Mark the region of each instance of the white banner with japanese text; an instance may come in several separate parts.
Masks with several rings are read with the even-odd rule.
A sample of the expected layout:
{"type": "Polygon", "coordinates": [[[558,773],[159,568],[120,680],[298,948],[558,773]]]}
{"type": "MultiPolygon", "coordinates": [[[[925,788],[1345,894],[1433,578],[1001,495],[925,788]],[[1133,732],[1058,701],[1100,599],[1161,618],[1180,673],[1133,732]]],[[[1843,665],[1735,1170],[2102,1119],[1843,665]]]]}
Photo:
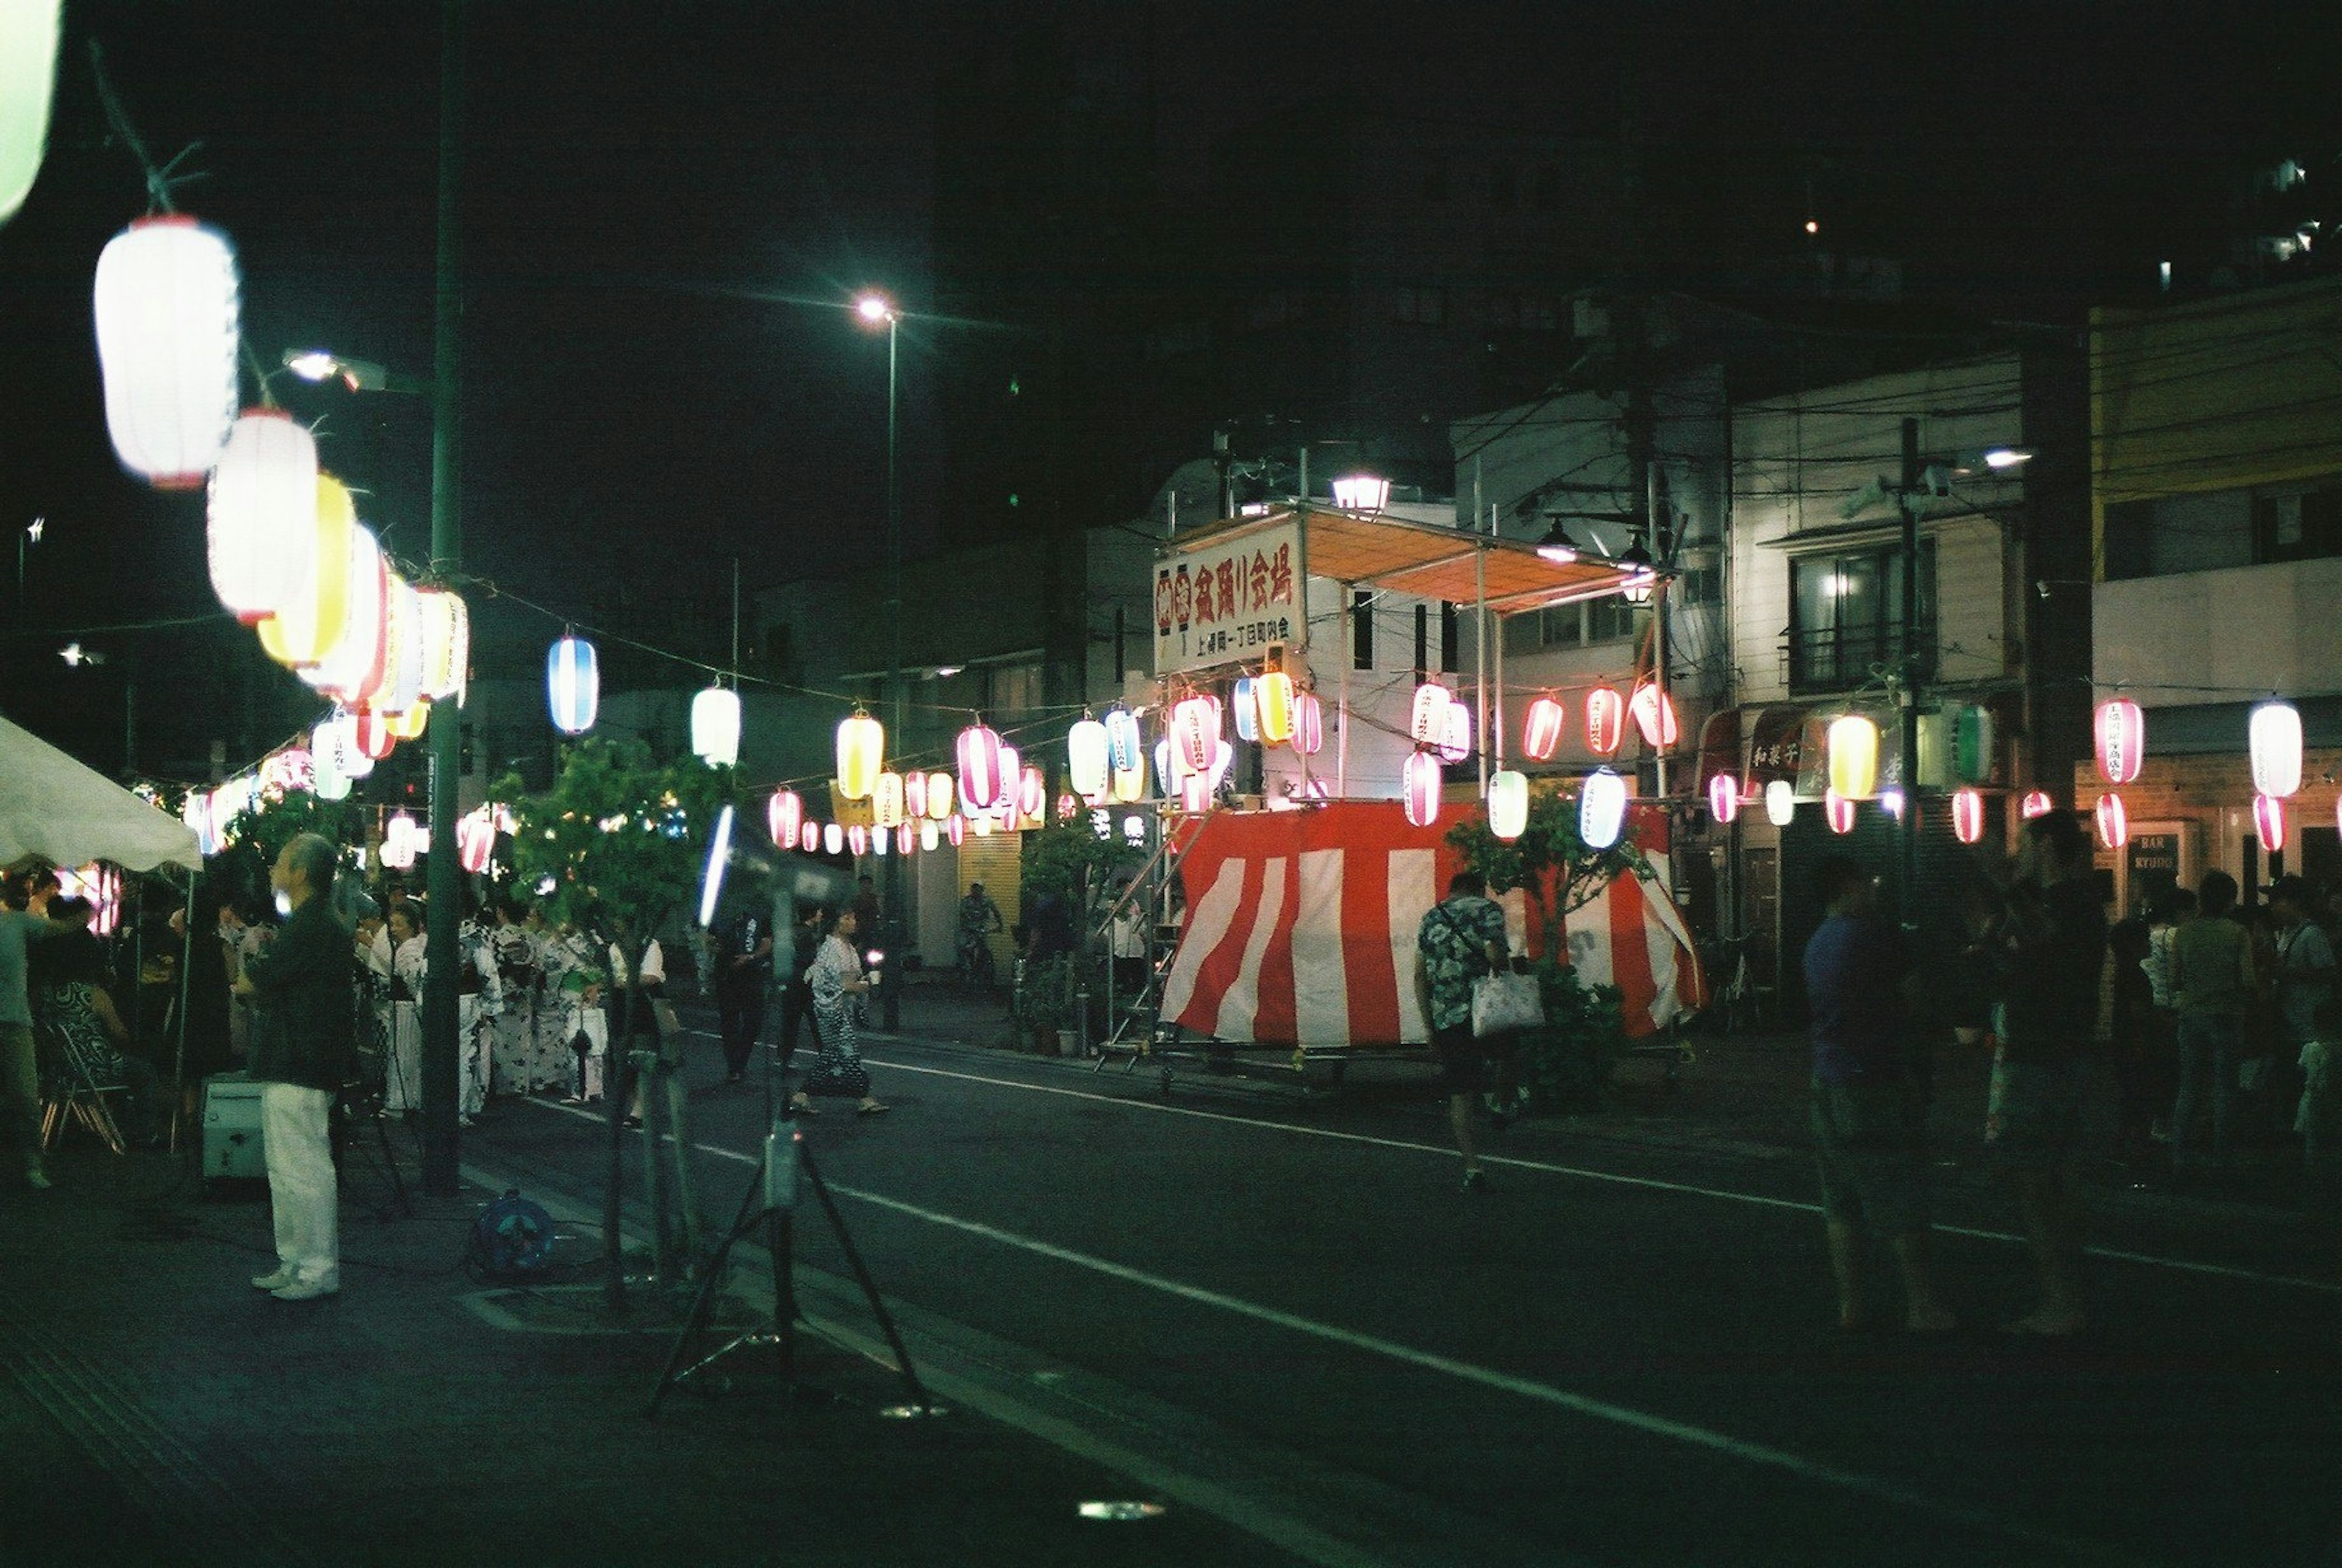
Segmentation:
{"type": "Polygon", "coordinates": [[[1296,522],[1246,533],[1242,536],[1157,558],[1154,599],[1156,633],[1155,674],[1161,675],[1234,663],[1259,662],[1273,644],[1298,647],[1306,641],[1306,610],[1299,523],[1296,522]]]}

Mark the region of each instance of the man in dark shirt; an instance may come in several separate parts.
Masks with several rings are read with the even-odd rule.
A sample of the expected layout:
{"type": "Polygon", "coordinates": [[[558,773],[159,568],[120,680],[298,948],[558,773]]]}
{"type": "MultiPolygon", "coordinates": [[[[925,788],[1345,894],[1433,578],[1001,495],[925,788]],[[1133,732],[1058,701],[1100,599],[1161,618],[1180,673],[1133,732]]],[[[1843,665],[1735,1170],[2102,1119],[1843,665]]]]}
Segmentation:
{"type": "Polygon", "coordinates": [[[2009,1332],[2058,1337],[2077,1333],[2087,1322],[2080,1293],[2081,1228],[2074,1161],[2080,1129],[2084,1059],[2096,1034],[2101,973],[2107,947],[2107,924],[2091,877],[2090,841],[2069,813],[2052,812],[2026,824],[2016,880],[2008,891],[2005,928],[2005,1011],[1989,1094],[1985,1143],[2016,1187],[2040,1281],[2037,1310],[2008,1325],[2009,1332]]]}
{"type": "Polygon", "coordinates": [[[714,946],[715,987],[727,1083],[742,1083],[763,1024],[773,968],[775,943],[768,904],[754,898],[723,924],[714,946]]]}
{"type": "Polygon", "coordinates": [[[338,1290],[337,1183],[328,1138],[328,1113],[347,1074],[352,1044],[355,955],[351,934],[335,918],[330,899],[335,860],[334,846],[320,835],[303,833],[287,843],[272,869],[272,882],[292,910],[270,944],[247,961],[235,990],[258,1008],[250,1050],[250,1077],[262,1084],[263,1137],[280,1267],[251,1282],[283,1301],[303,1301],[333,1294],[338,1290]]]}
{"type": "Polygon", "coordinates": [[[1829,1253],[1838,1292],[1841,1327],[1859,1330],[1870,1322],[1858,1267],[1862,1227],[1887,1243],[1894,1253],[1905,1292],[1905,1326],[1913,1333],[1943,1333],[1956,1323],[1935,1293],[1929,1259],[1926,1097],[1905,1049],[1904,963],[1895,935],[1875,914],[1876,880],[1849,857],[1832,855],[1818,867],[1817,892],[1827,914],[1805,948],[1802,964],[1811,1017],[1813,1127],[1829,1253]]]}

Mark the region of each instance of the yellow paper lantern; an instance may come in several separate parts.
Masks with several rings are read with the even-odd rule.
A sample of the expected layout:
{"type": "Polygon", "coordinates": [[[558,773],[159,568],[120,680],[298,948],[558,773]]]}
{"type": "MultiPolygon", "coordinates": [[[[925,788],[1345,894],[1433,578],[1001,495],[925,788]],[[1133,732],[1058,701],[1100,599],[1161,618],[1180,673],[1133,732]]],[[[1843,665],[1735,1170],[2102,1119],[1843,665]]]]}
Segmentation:
{"type": "Polygon", "coordinates": [[[1869,797],[1876,793],[1878,762],[1879,734],[1877,724],[1863,714],[1846,714],[1832,722],[1827,730],[1827,758],[1830,789],[1847,802],[1869,797]]]}
{"type": "Polygon", "coordinates": [[[859,710],[838,724],[836,744],[836,790],[841,798],[856,800],[868,797],[875,787],[883,762],[884,731],[879,722],[859,710]]]}
{"type": "Polygon", "coordinates": [[[874,825],[883,829],[892,829],[901,824],[906,816],[904,782],[900,774],[891,772],[882,772],[876,776],[872,793],[874,825]]]}
{"type": "Polygon", "coordinates": [[[346,611],[353,557],[352,534],[360,531],[351,494],[337,478],[321,473],[315,487],[315,548],[299,586],[276,612],[255,624],[262,647],[270,658],[290,668],[320,662],[339,638],[346,611]]]}

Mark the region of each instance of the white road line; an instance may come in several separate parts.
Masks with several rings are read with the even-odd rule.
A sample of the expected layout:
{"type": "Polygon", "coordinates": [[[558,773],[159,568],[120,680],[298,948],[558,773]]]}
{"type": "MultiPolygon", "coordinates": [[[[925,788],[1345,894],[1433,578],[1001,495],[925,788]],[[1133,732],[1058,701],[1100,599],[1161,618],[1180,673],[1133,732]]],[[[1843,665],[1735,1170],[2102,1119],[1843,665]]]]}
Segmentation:
{"type": "MultiPolygon", "coordinates": [[[[1672,1441],[1970,1528],[2091,1561],[2128,1563],[2132,1557],[2103,1543],[2071,1536],[1962,1503],[1940,1500],[1898,1484],[1754,1442],[1318,1321],[1030,1237],[833,1181],[826,1183],[831,1193],[1187,1301],[1556,1407],[1589,1418],[1672,1441]]],[[[694,1144],[696,1150],[751,1164],[758,1157],[706,1144],[694,1144]]],[[[589,1112],[531,1101],[543,1108],[600,1121],[589,1112]]]]}
{"type": "MultiPolygon", "coordinates": [[[[1445,1159],[1460,1157],[1451,1146],[1315,1127],[903,1063],[866,1056],[871,1065],[984,1084],[1103,1103],[1152,1113],[1192,1117],[1293,1134],[1424,1154],[1445,1159]]],[[[1482,1164],[1535,1171],[1589,1181],[1817,1215],[1822,1212],[1817,1203],[1512,1156],[1483,1154],[1482,1164]]],[[[2330,1294],[2342,1294],[2342,1282],[2270,1273],[2236,1266],[2095,1245],[2087,1250],[2089,1257],[2330,1294]]],[[[2025,1238],[2013,1233],[1937,1223],[1937,1233],[2020,1245],[2025,1238]]]]}

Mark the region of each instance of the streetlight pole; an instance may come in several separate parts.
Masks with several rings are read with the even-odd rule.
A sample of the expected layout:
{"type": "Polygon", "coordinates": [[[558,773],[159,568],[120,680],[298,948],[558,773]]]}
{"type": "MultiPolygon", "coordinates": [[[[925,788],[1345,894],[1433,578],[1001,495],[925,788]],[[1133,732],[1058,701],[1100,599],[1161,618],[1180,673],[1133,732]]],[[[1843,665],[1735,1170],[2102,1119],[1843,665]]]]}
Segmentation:
{"type": "MultiPolygon", "coordinates": [[[[888,614],[890,633],[889,688],[891,695],[890,751],[897,756],[904,743],[906,708],[903,661],[903,546],[898,487],[898,338],[900,314],[886,298],[875,293],[863,295],[856,303],[856,313],[866,323],[885,323],[887,335],[887,408],[886,485],[889,571],[888,614]]],[[[886,855],[883,878],[886,931],[884,938],[890,961],[881,970],[881,1026],[890,1032],[899,1028],[901,955],[906,930],[902,910],[901,854],[886,855]]]]}
{"type": "Polygon", "coordinates": [[[1901,474],[1897,497],[1902,570],[1900,591],[1901,615],[1899,715],[1900,769],[1904,804],[1897,824],[1899,922],[1907,936],[1917,934],[1917,831],[1919,806],[1918,749],[1921,674],[1917,639],[1918,604],[1918,548],[1917,527],[1921,478],[1917,418],[1907,417],[1901,421],[1901,474]]]}

